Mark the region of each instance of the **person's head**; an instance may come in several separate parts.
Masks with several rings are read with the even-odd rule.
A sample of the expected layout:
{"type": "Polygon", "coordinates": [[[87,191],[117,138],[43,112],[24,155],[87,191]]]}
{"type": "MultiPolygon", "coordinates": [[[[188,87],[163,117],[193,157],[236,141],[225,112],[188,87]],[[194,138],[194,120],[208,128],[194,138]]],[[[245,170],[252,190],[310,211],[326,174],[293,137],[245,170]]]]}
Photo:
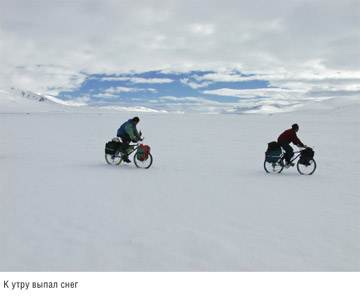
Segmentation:
{"type": "Polygon", "coordinates": [[[134,117],[132,120],[133,123],[136,124],[140,121],[139,117],[134,117]]]}
{"type": "Polygon", "coordinates": [[[297,133],[299,129],[298,123],[297,125],[296,123],[292,125],[292,129],[296,131],[297,133]]]}

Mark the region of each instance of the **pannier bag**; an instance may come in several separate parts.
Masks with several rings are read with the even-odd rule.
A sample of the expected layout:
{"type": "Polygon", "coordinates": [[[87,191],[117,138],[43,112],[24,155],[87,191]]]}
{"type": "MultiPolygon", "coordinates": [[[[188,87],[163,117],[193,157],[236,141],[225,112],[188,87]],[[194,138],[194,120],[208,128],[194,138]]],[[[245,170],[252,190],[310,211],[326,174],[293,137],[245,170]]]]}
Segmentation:
{"type": "Polygon", "coordinates": [[[275,141],[268,143],[268,147],[267,151],[272,151],[280,149],[281,151],[281,147],[279,143],[275,141]]]}
{"type": "Polygon", "coordinates": [[[138,149],[137,152],[137,159],[141,161],[147,160],[148,158],[148,157],[150,150],[150,146],[146,145],[140,144],[138,149]]]}
{"type": "Polygon", "coordinates": [[[121,143],[122,142],[112,140],[112,141],[107,142],[105,146],[105,154],[115,154],[118,149],[120,149],[121,143]]]}
{"type": "Polygon", "coordinates": [[[314,154],[314,150],[312,148],[308,147],[307,148],[301,151],[300,160],[300,164],[307,165],[309,165],[311,160],[313,160],[314,154]]]}
{"type": "Polygon", "coordinates": [[[266,152],[265,151],[265,156],[266,162],[273,163],[275,163],[279,161],[282,155],[282,150],[280,145],[275,141],[268,143],[268,148],[266,152]]]}

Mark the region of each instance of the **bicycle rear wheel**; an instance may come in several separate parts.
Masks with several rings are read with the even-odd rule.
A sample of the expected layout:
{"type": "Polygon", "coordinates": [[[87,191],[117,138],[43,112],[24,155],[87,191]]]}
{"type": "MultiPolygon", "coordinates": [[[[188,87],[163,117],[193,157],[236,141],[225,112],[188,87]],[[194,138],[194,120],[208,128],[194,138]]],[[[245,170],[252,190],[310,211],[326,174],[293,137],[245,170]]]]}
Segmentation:
{"type": "Polygon", "coordinates": [[[153,161],[153,157],[152,157],[151,153],[148,153],[148,155],[147,159],[143,160],[143,161],[138,159],[137,156],[137,151],[134,156],[133,160],[136,166],[136,167],[140,168],[147,169],[151,166],[153,161]]]}
{"type": "Polygon", "coordinates": [[[264,164],[264,168],[267,173],[281,173],[284,167],[284,164],[282,159],[277,162],[267,162],[265,159],[264,164]]]}
{"type": "Polygon", "coordinates": [[[117,155],[117,156],[113,154],[105,154],[105,158],[106,162],[110,165],[118,165],[120,164],[122,160],[120,155],[117,155]]]}
{"type": "Polygon", "coordinates": [[[297,163],[297,169],[300,174],[305,175],[310,175],[314,173],[316,169],[316,163],[314,159],[310,160],[309,163],[305,164],[301,164],[299,159],[297,163]]]}

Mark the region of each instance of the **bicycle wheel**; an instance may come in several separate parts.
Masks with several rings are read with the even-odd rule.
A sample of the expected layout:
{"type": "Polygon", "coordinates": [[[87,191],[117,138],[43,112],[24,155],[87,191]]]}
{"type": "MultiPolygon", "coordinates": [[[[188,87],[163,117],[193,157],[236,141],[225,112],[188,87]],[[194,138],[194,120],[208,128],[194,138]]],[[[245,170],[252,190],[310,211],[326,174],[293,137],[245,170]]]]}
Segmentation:
{"type": "Polygon", "coordinates": [[[120,164],[122,160],[120,155],[117,155],[117,156],[113,154],[105,154],[105,158],[106,162],[110,165],[118,165],[120,164]]]}
{"type": "Polygon", "coordinates": [[[137,152],[136,152],[133,159],[134,163],[135,163],[136,167],[140,168],[147,169],[151,166],[153,161],[153,157],[152,157],[151,153],[148,153],[148,158],[142,161],[137,158],[137,152]]]}
{"type": "Polygon", "coordinates": [[[282,159],[277,162],[267,162],[265,159],[264,164],[264,168],[267,173],[281,173],[284,167],[284,164],[282,159]]]}
{"type": "Polygon", "coordinates": [[[297,163],[297,169],[300,174],[305,175],[309,175],[313,174],[316,169],[316,163],[314,159],[310,160],[308,164],[301,164],[299,159],[297,163]]]}

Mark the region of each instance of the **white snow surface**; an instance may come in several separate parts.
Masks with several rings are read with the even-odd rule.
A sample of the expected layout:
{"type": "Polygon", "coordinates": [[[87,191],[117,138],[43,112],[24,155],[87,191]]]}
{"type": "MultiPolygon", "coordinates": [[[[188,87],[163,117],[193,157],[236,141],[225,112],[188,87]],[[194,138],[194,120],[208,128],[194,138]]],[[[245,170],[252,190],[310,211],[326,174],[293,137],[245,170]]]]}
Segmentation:
{"type": "Polygon", "coordinates": [[[331,100],[310,104],[294,112],[270,115],[258,114],[190,114],[119,112],[87,108],[63,106],[50,102],[40,102],[11,97],[2,91],[0,98],[0,246],[0,271],[360,271],[360,204],[359,199],[360,153],[359,100],[331,100]],[[279,174],[267,174],[263,168],[264,154],[267,144],[295,122],[300,125],[299,138],[306,144],[314,148],[318,168],[312,176],[301,176],[294,167],[279,174]],[[104,158],[104,144],[114,136],[121,123],[134,116],[140,116],[138,128],[142,130],[154,158],[153,166],[147,170],[136,168],[133,163],[116,166],[107,165],[104,158]]]}

